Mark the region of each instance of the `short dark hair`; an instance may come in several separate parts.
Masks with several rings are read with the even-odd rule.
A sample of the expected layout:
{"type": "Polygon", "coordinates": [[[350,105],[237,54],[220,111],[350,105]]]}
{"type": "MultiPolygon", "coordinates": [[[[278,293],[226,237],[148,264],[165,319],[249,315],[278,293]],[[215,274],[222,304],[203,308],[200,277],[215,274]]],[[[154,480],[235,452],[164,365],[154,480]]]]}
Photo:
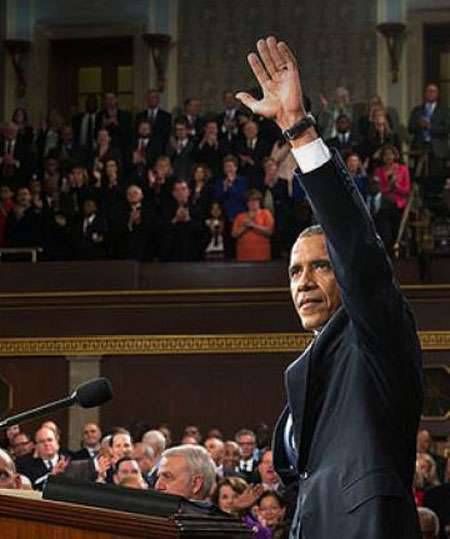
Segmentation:
{"type": "Polygon", "coordinates": [[[138,462],[133,457],[129,456],[125,456],[121,458],[120,458],[115,465],[114,469],[114,473],[117,473],[119,469],[121,464],[124,462],[130,461],[134,461],[138,462]]]}
{"type": "Polygon", "coordinates": [[[257,502],[258,506],[260,506],[261,502],[266,498],[272,497],[272,498],[276,499],[280,506],[281,507],[283,508],[287,506],[287,503],[285,499],[276,492],[274,491],[265,491],[259,498],[257,502]]]}

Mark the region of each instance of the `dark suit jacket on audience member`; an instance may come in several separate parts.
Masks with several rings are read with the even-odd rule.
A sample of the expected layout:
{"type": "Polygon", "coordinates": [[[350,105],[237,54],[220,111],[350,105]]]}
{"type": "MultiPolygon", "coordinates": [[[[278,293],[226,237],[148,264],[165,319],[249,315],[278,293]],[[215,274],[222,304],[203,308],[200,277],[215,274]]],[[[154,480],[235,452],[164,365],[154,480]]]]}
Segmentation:
{"type": "MultiPolygon", "coordinates": [[[[448,155],[448,137],[450,125],[449,113],[447,108],[436,105],[431,118],[431,147],[434,156],[440,159],[445,159],[448,155]]],[[[423,130],[419,125],[420,120],[425,114],[425,109],[424,105],[417,105],[412,111],[409,118],[408,131],[413,136],[412,147],[416,149],[420,148],[424,145],[423,130]]]]}
{"type": "Polygon", "coordinates": [[[337,310],[302,356],[288,367],[285,374],[288,405],[277,424],[274,435],[274,461],[276,470],[286,484],[298,481],[298,511],[293,523],[294,529],[301,527],[305,538],[324,539],[339,537],[349,539],[419,539],[420,535],[412,489],[416,455],[416,436],[423,400],[421,354],[414,317],[393,277],[391,266],[366,209],[338,154],[331,160],[312,172],[300,176],[300,181],[325,232],[335,275],[343,297],[343,305],[337,310]],[[290,413],[293,418],[293,439],[299,458],[291,458],[285,444],[286,423],[290,413]]]}
{"type": "MultiPolygon", "coordinates": [[[[166,148],[168,143],[171,131],[172,123],[172,117],[170,113],[158,107],[158,110],[155,121],[151,121],[152,129],[152,136],[158,139],[161,148],[164,149],[166,148]]],[[[150,120],[148,110],[143,110],[136,115],[136,128],[141,120],[150,120]]]]}
{"type": "Polygon", "coordinates": [[[80,260],[98,260],[106,257],[107,249],[107,227],[106,222],[101,215],[96,214],[92,222],[87,226],[85,232],[83,229],[84,217],[80,215],[76,217],[72,226],[72,241],[75,257],[80,260]],[[95,238],[99,239],[96,242],[95,238]]]}
{"type": "Polygon", "coordinates": [[[161,230],[161,244],[160,253],[162,261],[178,262],[197,261],[202,259],[204,250],[206,233],[203,223],[203,219],[196,209],[190,203],[188,207],[190,218],[189,222],[179,223],[171,223],[174,217],[178,208],[178,204],[174,201],[170,201],[166,208],[163,208],[163,216],[161,230]]]}
{"type": "Polygon", "coordinates": [[[246,177],[249,183],[249,188],[254,188],[261,189],[262,187],[264,173],[262,165],[262,160],[266,157],[270,155],[272,146],[260,135],[257,138],[256,144],[253,149],[249,148],[245,139],[240,139],[236,145],[236,152],[239,157],[242,155],[249,157],[254,161],[254,164],[242,164],[241,159],[239,169],[241,174],[246,177]]]}

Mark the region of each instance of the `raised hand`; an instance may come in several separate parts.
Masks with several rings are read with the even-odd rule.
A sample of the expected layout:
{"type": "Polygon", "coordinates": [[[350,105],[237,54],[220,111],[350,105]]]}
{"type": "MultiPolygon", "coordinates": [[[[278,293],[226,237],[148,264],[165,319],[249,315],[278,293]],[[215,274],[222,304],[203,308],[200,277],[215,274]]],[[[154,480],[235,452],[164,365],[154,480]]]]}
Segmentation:
{"type": "Polygon", "coordinates": [[[274,37],[258,40],[257,47],[259,55],[252,53],[248,55],[248,61],[263,91],[263,96],[262,100],[257,100],[245,92],[239,92],[235,97],[255,113],[270,119],[274,119],[281,129],[287,129],[303,118],[306,113],[304,108],[300,77],[295,57],[288,47],[284,42],[278,42],[274,37]]]}

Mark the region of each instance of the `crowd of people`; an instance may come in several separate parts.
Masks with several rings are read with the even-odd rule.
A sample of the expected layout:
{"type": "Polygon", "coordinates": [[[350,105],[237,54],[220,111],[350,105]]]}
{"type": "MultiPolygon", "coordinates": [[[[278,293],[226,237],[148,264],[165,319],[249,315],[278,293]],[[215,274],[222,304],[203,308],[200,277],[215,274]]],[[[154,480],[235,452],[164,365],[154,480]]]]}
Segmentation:
{"type": "MultiPolygon", "coordinates": [[[[300,231],[311,224],[313,216],[305,195],[293,177],[295,163],[288,145],[276,124],[241,108],[230,91],[223,93],[223,111],[217,114],[202,114],[201,101],[195,98],[186,100],[182,109],[175,116],[162,109],[158,92],[150,89],[146,95],[145,108],[135,115],[119,108],[117,96],[108,92],[100,105],[96,95],[87,96],[84,111],[65,119],[55,110],[50,111],[45,125],[38,128],[31,127],[26,109],[17,107],[10,121],[3,125],[0,136],[0,247],[41,247],[44,260],[136,259],[142,261],[188,261],[233,259],[249,261],[263,261],[285,256],[300,231]]],[[[318,128],[324,139],[341,153],[374,219],[380,234],[390,251],[395,242],[402,214],[408,202],[412,186],[410,170],[402,158],[402,143],[398,114],[377,96],[371,97],[365,111],[356,111],[345,88],[338,88],[331,103],[321,96],[321,108],[316,113],[318,128]]],[[[450,195],[450,180],[444,190],[447,173],[449,122],[448,109],[439,105],[439,89],[430,83],[425,89],[424,102],[411,112],[409,126],[411,155],[410,164],[426,155],[427,176],[450,195]]]]}
{"type": "MultiPolygon", "coordinates": [[[[41,424],[32,437],[18,426],[11,427],[7,430],[0,456],[0,488],[43,490],[50,475],[60,475],[93,483],[106,483],[122,487],[156,491],[184,496],[190,500],[203,502],[241,519],[254,533],[257,539],[287,538],[290,520],[295,509],[296,495],[295,487],[284,487],[274,470],[271,446],[271,432],[263,422],[253,430],[243,428],[237,431],[232,440],[226,440],[219,429],[211,428],[204,438],[196,425],[187,426],[178,442],[174,443],[170,429],[165,424],[153,429],[141,422],[128,429],[119,426],[104,434],[98,424],[91,422],[85,424],[81,434],[81,447],[71,450],[61,447],[61,433],[57,424],[50,420],[41,424]]],[[[450,537],[450,460],[432,452],[433,441],[428,430],[420,430],[417,437],[417,454],[415,484],[410,486],[414,491],[424,538],[444,538],[450,537]]]]}

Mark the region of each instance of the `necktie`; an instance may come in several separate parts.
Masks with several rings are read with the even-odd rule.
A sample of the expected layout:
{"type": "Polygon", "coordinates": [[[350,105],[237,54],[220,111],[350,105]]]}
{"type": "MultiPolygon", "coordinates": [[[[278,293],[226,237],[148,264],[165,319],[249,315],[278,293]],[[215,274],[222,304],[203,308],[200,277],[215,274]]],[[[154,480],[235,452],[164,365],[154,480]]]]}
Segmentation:
{"type": "Polygon", "coordinates": [[[53,470],[53,465],[51,460],[47,460],[46,463],[47,470],[50,472],[53,470]]]}
{"type": "Polygon", "coordinates": [[[90,114],[88,118],[88,123],[86,139],[86,144],[88,148],[92,148],[93,144],[94,125],[93,116],[90,114]]]}

